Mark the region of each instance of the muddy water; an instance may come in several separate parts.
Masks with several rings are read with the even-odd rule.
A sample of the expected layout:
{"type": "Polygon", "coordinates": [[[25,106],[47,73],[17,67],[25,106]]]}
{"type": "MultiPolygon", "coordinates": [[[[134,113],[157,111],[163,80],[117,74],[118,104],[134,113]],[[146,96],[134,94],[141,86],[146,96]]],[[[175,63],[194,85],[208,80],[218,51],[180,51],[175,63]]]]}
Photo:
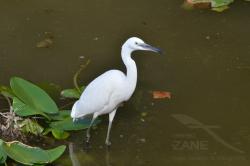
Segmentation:
{"type": "Polygon", "coordinates": [[[139,36],[152,45],[159,46],[165,50],[165,54],[161,57],[153,53],[135,52],[134,57],[137,63],[139,79],[137,89],[132,99],[123,107],[119,109],[114,122],[111,136],[112,146],[109,152],[104,145],[107,127],[106,119],[92,132],[91,147],[87,153],[83,148],[84,131],[76,132],[69,140],[69,151],[54,164],[57,165],[86,165],[93,166],[115,165],[119,166],[136,165],[164,165],[231,166],[235,165],[244,166],[250,164],[249,154],[250,150],[250,51],[249,37],[250,21],[250,5],[246,2],[240,1],[232,5],[231,9],[221,14],[208,11],[186,11],[181,8],[181,1],[167,1],[163,0],[147,1],[143,0],[133,1],[98,0],[86,1],[76,0],[72,1],[26,0],[0,2],[0,18],[1,22],[0,31],[0,78],[1,84],[7,84],[10,77],[16,75],[37,83],[50,82],[66,87],[72,87],[72,75],[86,59],[90,59],[91,63],[81,76],[81,83],[86,84],[107,69],[116,68],[124,70],[120,55],[120,46],[129,36],[139,36]],[[149,92],[153,90],[171,91],[172,95],[172,100],[153,100],[149,92]],[[36,48],[36,43],[47,38],[49,34],[53,41],[51,48],[36,48]]]}

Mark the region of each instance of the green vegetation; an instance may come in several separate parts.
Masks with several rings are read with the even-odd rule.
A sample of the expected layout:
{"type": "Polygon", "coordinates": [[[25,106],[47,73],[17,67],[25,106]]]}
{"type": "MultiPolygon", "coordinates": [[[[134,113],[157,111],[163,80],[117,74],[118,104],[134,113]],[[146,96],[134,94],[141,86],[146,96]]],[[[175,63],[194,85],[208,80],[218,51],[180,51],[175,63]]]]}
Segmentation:
{"type": "MultiPolygon", "coordinates": [[[[60,110],[53,99],[42,89],[38,86],[28,81],[18,77],[12,77],[10,81],[10,87],[0,85],[0,93],[7,101],[9,105],[9,110],[4,112],[0,111],[0,118],[1,122],[0,129],[3,138],[4,135],[12,140],[16,138],[21,137],[24,135],[31,134],[35,136],[43,137],[50,133],[56,139],[67,139],[70,135],[69,131],[81,130],[89,127],[90,121],[89,119],[81,119],[76,122],[72,121],[69,110],[60,110]]],[[[20,163],[28,165],[39,164],[45,164],[50,163],[57,159],[65,151],[65,145],[48,150],[44,150],[40,148],[29,146],[17,141],[6,142],[0,138],[0,164],[5,164],[7,157],[8,157],[20,163]]],[[[61,96],[68,98],[78,99],[84,88],[83,86],[79,87],[76,80],[78,75],[85,65],[74,75],[74,81],[75,89],[67,89],[61,91],[61,96]]],[[[96,124],[100,122],[100,120],[96,120],[96,124]]]]}
{"type": "Polygon", "coordinates": [[[17,141],[9,142],[4,142],[4,141],[0,139],[0,164],[4,164],[6,162],[7,156],[16,161],[23,164],[27,165],[42,164],[46,164],[51,163],[62,155],[65,150],[66,146],[64,145],[62,145],[53,149],[48,150],[44,150],[40,148],[36,147],[33,147],[29,146],[17,141]]]}
{"type": "MultiPolygon", "coordinates": [[[[43,90],[39,87],[35,85],[30,82],[18,77],[13,77],[10,82],[10,86],[12,91],[13,106],[13,110],[15,114],[21,117],[40,116],[45,118],[48,126],[43,134],[45,135],[51,132],[55,138],[60,139],[65,139],[70,135],[65,131],[76,130],[86,129],[89,125],[89,120],[85,120],[79,121],[74,124],[70,116],[70,111],[64,110],[65,111],[60,111],[55,103],[49,95],[43,90]]],[[[35,134],[39,134],[45,129],[41,126],[34,120],[30,119],[29,120],[25,119],[19,123],[23,130],[21,131],[29,132],[35,134]]],[[[77,97],[78,91],[73,89],[71,93],[66,93],[71,90],[64,90],[64,96],[69,97],[73,97],[71,96],[77,97]]]]}
{"type": "Polygon", "coordinates": [[[234,0],[211,0],[211,4],[212,10],[219,12],[221,12],[229,8],[228,5],[232,3],[234,0]]]}
{"type": "Polygon", "coordinates": [[[219,7],[226,6],[233,2],[235,0],[211,0],[211,4],[213,8],[218,8],[219,7]]]}
{"type": "Polygon", "coordinates": [[[73,89],[66,89],[61,92],[61,96],[65,97],[66,98],[73,98],[77,99],[81,97],[80,96],[85,87],[83,86],[84,87],[80,87],[80,91],[75,88],[73,89]]]}
{"type": "MultiPolygon", "coordinates": [[[[221,12],[227,9],[229,9],[229,5],[235,1],[233,0],[185,0],[184,7],[184,8],[188,9],[193,8],[209,8],[214,11],[219,12],[221,12]]],[[[248,1],[250,0],[245,0],[248,1]]]]}

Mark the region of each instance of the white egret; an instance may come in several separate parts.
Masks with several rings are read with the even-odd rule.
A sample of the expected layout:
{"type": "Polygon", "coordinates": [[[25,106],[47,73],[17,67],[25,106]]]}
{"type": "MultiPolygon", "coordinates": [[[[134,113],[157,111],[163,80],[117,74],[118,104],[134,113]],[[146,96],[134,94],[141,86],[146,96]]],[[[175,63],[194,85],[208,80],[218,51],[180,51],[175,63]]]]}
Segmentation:
{"type": "Polygon", "coordinates": [[[90,137],[90,129],[93,123],[98,116],[105,114],[109,114],[109,123],[106,140],[106,145],[112,145],[109,139],[112,122],[116,113],[116,111],[120,104],[129,99],[132,95],[135,89],[137,81],[137,69],[135,61],[131,58],[131,54],[133,51],[140,50],[151,51],[161,53],[161,51],[159,48],[153,47],[147,44],[142,40],[136,37],[130,37],[123,45],[121,51],[121,56],[127,71],[125,75],[122,71],[116,70],[109,70],[93,80],[85,89],[81,95],[80,99],[75,102],[72,108],[71,117],[75,120],[84,117],[93,113],[93,117],[90,125],[87,131],[87,137],[86,141],[88,144],[90,137]]]}

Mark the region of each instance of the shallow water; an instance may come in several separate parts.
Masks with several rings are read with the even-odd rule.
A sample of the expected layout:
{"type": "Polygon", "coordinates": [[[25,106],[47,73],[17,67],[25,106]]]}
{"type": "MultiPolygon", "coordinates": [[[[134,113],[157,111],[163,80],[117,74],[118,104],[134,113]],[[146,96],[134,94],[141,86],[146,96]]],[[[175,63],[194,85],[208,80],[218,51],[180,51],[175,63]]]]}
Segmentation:
{"type": "Polygon", "coordinates": [[[87,59],[91,60],[90,64],[81,75],[81,83],[85,85],[105,70],[113,68],[124,69],[120,56],[120,46],[128,37],[135,36],[141,37],[150,44],[163,48],[166,53],[162,56],[153,53],[137,52],[133,54],[138,66],[138,84],[136,92],[129,102],[119,109],[115,119],[111,133],[112,148],[108,151],[103,143],[106,136],[107,124],[105,120],[92,132],[91,147],[87,153],[83,148],[84,131],[77,132],[69,139],[70,145],[70,151],[57,161],[54,165],[87,165],[91,166],[100,165],[132,165],[136,166],[145,165],[194,165],[212,166],[235,165],[244,166],[250,164],[249,154],[250,148],[250,92],[250,51],[249,36],[250,22],[249,18],[250,6],[247,2],[239,1],[232,5],[230,10],[220,13],[203,10],[187,11],[181,8],[182,1],[167,1],[163,0],[147,1],[143,0],[133,1],[98,0],[86,1],[76,0],[72,1],[26,0],[0,2],[0,18],[1,22],[0,31],[0,84],[7,84],[11,76],[19,76],[37,83],[51,82],[60,85],[65,88],[72,87],[72,76],[82,63],[87,59]],[[160,90],[169,91],[173,94],[171,100],[153,100],[151,94],[151,90],[160,90]],[[53,35],[53,44],[51,48],[36,48],[36,43],[46,38],[46,31],[53,35]],[[144,112],[148,113],[145,117],[141,115],[144,112]]]}

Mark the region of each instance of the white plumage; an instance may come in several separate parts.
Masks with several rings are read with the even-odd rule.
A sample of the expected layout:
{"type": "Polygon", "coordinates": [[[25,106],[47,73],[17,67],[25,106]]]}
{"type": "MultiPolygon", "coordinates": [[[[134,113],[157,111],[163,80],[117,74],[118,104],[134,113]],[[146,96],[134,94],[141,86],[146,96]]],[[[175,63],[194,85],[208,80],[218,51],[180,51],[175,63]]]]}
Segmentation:
{"type": "Polygon", "coordinates": [[[108,113],[112,110],[114,110],[118,103],[122,102],[124,99],[124,95],[127,88],[122,85],[124,85],[124,81],[126,81],[126,77],[121,71],[117,70],[111,70],[104,73],[92,81],[86,88],[80,98],[75,104],[75,105],[72,110],[72,114],[75,113],[72,117],[82,117],[89,114],[93,114],[93,113],[97,112],[101,113],[99,115],[103,114],[108,113]],[[76,108],[81,108],[81,110],[77,111],[76,108]]]}
{"type": "Polygon", "coordinates": [[[132,95],[135,89],[137,80],[137,70],[135,61],[131,57],[131,53],[136,50],[145,50],[157,52],[161,52],[161,50],[157,48],[151,46],[145,43],[140,39],[136,37],[129,38],[123,45],[121,52],[122,59],[125,65],[127,70],[126,75],[122,72],[118,70],[109,70],[93,80],[85,89],[81,96],[79,100],[75,102],[72,109],[71,116],[74,120],[85,116],[93,113],[93,118],[89,128],[87,131],[87,138],[86,142],[89,142],[90,136],[90,130],[91,126],[96,118],[100,115],[109,113],[109,124],[106,141],[106,145],[110,145],[109,136],[112,124],[113,119],[115,115],[117,109],[121,103],[128,100],[132,95]]]}

